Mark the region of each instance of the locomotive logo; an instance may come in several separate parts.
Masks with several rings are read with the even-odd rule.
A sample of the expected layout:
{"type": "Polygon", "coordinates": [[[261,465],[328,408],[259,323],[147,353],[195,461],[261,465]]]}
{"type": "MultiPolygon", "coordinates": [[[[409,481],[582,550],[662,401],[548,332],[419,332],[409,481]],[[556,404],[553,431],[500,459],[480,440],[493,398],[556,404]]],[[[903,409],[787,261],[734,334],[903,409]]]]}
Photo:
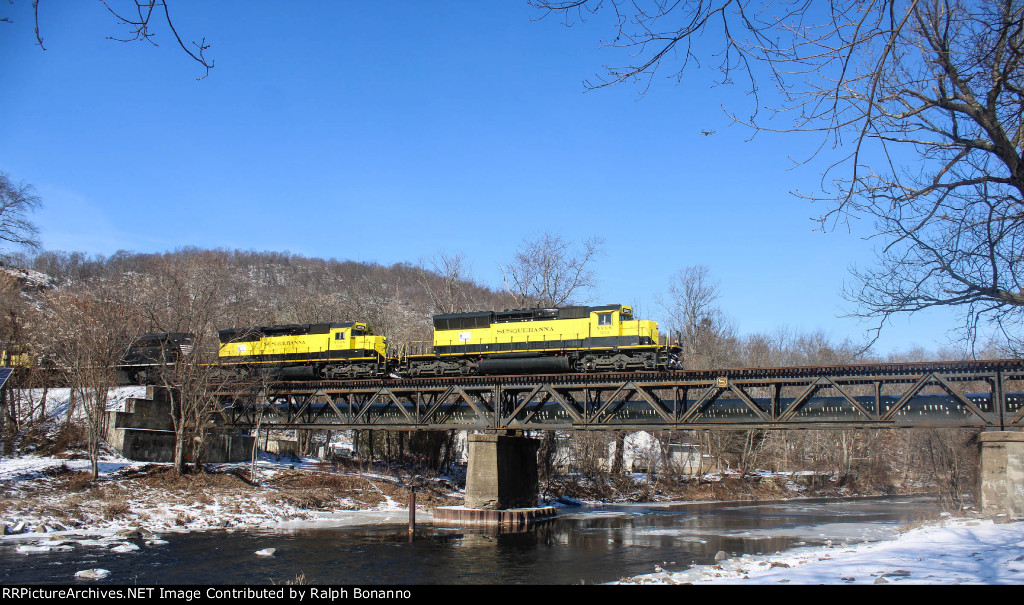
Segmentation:
{"type": "Polygon", "coordinates": [[[494,330],[496,334],[518,334],[523,333],[546,332],[554,332],[554,328],[550,327],[520,327],[516,328],[498,328],[494,330]]]}

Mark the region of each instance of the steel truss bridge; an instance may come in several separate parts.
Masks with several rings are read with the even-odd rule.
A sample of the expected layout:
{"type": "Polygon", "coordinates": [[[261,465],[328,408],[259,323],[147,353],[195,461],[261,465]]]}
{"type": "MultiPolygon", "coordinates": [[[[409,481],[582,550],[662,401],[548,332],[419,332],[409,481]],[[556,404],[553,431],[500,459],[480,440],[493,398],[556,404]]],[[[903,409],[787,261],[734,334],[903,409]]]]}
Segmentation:
{"type": "Polygon", "coordinates": [[[224,389],[219,394],[221,423],[228,426],[276,428],[422,430],[536,430],[791,429],[851,429],[923,426],[948,427],[977,427],[990,430],[1024,430],[1024,360],[1010,360],[708,370],[601,374],[549,375],[267,383],[259,387],[224,389]]]}

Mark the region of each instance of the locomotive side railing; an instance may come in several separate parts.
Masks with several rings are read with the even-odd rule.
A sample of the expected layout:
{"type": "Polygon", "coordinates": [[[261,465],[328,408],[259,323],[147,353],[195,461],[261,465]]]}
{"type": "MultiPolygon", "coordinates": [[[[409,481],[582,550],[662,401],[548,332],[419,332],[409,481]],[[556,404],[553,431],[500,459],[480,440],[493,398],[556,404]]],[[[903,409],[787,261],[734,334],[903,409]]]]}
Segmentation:
{"type": "Polygon", "coordinates": [[[407,343],[401,348],[400,359],[405,359],[410,356],[423,355],[432,355],[435,353],[433,343],[430,341],[412,341],[407,343]]]}

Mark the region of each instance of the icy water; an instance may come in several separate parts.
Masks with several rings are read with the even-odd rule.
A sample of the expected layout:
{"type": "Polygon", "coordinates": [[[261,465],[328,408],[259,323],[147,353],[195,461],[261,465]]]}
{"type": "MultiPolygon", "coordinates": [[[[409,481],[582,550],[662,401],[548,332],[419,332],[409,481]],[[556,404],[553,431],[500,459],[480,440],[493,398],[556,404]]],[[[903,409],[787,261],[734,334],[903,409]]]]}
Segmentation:
{"type": "Polygon", "coordinates": [[[71,552],[21,554],[10,546],[0,547],[0,584],[75,583],[74,572],[97,567],[111,571],[106,584],[279,584],[294,581],[300,573],[308,584],[562,584],[599,583],[653,571],[656,565],[670,572],[712,562],[719,551],[735,554],[771,553],[805,545],[850,543],[887,538],[906,524],[936,516],[936,505],[925,499],[893,498],[839,501],[795,502],[754,505],[727,504],[637,505],[566,508],[554,519],[523,533],[492,534],[487,531],[445,528],[421,523],[411,544],[405,525],[281,531],[217,531],[163,536],[169,543],[119,555],[97,547],[77,547],[71,552]],[[273,557],[257,557],[254,552],[268,548],[278,549],[273,557]]]}

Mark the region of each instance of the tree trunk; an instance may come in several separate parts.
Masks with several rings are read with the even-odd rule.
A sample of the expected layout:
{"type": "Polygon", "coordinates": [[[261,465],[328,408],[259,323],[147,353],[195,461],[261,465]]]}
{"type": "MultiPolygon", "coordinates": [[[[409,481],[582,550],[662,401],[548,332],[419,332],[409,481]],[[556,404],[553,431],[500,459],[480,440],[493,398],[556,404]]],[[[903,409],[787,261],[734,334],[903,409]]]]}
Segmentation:
{"type": "Polygon", "coordinates": [[[445,442],[445,447],[443,456],[441,459],[440,466],[437,470],[440,472],[447,472],[451,467],[454,461],[454,448],[456,441],[456,431],[452,430],[448,430],[445,442]]]}
{"type": "Polygon", "coordinates": [[[622,475],[623,471],[624,459],[625,435],[624,431],[617,431],[615,439],[615,449],[611,471],[613,475],[618,476],[622,475]]]}
{"type": "Polygon", "coordinates": [[[553,463],[555,454],[556,444],[554,431],[548,430],[544,435],[538,451],[538,459],[539,473],[545,481],[550,481],[553,473],[553,463]]]}
{"type": "Polygon", "coordinates": [[[71,425],[75,410],[76,404],[76,388],[71,388],[69,392],[69,403],[65,420],[65,426],[68,427],[71,425]]]}
{"type": "Polygon", "coordinates": [[[184,431],[177,431],[175,437],[175,441],[173,466],[175,471],[179,476],[185,474],[186,470],[185,465],[185,454],[184,431]]]}
{"type": "Polygon", "coordinates": [[[250,481],[255,485],[259,485],[260,481],[258,471],[258,449],[260,426],[262,419],[262,415],[257,417],[251,457],[250,481]]]}
{"type": "Polygon", "coordinates": [[[39,420],[43,422],[46,418],[46,405],[48,393],[48,386],[44,384],[42,388],[42,395],[41,399],[40,408],[39,420]]]}

